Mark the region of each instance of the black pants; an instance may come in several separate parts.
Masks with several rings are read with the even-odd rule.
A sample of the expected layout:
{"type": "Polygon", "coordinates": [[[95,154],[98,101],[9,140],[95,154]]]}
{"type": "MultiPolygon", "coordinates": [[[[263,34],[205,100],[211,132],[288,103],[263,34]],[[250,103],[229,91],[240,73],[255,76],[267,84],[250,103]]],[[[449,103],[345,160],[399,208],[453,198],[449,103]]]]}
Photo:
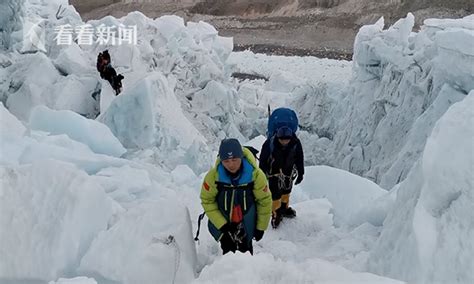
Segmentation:
{"type": "Polygon", "coordinates": [[[293,184],[293,180],[289,177],[284,177],[284,183],[282,180],[281,182],[279,177],[270,177],[269,180],[269,186],[272,196],[272,200],[277,200],[281,199],[281,196],[285,194],[290,194],[292,189],[293,184]]]}

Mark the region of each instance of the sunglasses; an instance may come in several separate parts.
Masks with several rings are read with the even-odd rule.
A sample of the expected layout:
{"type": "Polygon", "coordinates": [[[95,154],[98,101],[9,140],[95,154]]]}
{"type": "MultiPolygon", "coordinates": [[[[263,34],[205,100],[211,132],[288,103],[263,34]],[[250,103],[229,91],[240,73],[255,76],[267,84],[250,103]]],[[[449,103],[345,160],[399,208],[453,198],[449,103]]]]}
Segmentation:
{"type": "Polygon", "coordinates": [[[284,127],[279,128],[276,134],[277,138],[285,138],[290,139],[293,135],[293,131],[288,127],[284,126],[284,127]]]}

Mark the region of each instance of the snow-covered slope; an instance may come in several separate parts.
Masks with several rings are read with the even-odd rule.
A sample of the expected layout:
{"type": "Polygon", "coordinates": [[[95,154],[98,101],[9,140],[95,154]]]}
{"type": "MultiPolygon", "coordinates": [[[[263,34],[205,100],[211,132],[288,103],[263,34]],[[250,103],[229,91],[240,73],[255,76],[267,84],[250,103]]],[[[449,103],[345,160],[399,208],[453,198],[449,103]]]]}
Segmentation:
{"type": "Polygon", "coordinates": [[[336,102],[328,92],[321,93],[324,98],[314,99],[312,103],[302,98],[294,105],[300,110],[303,125],[316,132],[326,132],[332,141],[329,145],[329,159],[333,165],[370,178],[387,189],[404,180],[413,164],[422,154],[426,141],[435,123],[446,111],[450,105],[463,99],[474,86],[474,64],[472,44],[474,40],[474,20],[473,16],[457,20],[429,20],[419,33],[412,33],[413,17],[410,13],[406,18],[399,21],[387,30],[383,30],[383,19],[372,26],[366,26],[361,29],[356,39],[354,51],[354,77],[349,84],[346,94],[336,102]]]}
{"type": "MultiPolygon", "coordinates": [[[[301,128],[299,135],[304,145],[307,162],[333,165],[370,178],[391,192],[378,195],[370,195],[373,199],[362,205],[356,200],[348,207],[343,207],[351,218],[345,220],[344,225],[367,223],[382,227],[382,235],[367,260],[371,271],[404,280],[425,283],[468,283],[472,282],[473,255],[471,244],[473,225],[472,221],[473,167],[473,135],[472,100],[474,76],[473,42],[474,18],[470,16],[463,19],[427,20],[419,33],[412,32],[413,18],[411,14],[387,30],[383,30],[383,19],[371,26],[363,26],[356,40],[353,67],[353,77],[341,76],[330,81],[299,68],[284,76],[281,70],[288,65],[298,66],[300,59],[282,59],[279,69],[276,56],[256,56],[245,52],[231,56],[232,63],[237,64],[236,71],[265,75],[270,81],[244,82],[238,84],[239,90],[247,98],[257,98],[256,104],[291,105],[299,113],[301,128]],[[435,139],[452,139],[433,150],[430,143],[435,139]],[[444,120],[452,121],[441,135],[436,123],[442,124],[444,120]],[[421,209],[423,202],[420,192],[424,192],[431,209],[421,209]],[[363,207],[357,212],[352,212],[354,205],[363,207]],[[277,94],[274,86],[278,81],[281,85],[277,94]],[[454,112],[462,113],[460,118],[452,118],[454,112]],[[255,58],[262,59],[262,63],[252,62],[255,58]],[[429,165],[419,166],[429,158],[429,165]],[[448,129],[464,134],[453,134],[448,129]],[[459,147],[455,146],[456,140],[460,142],[459,147]]],[[[332,184],[327,188],[321,188],[316,181],[309,185],[318,196],[328,197],[333,205],[336,222],[342,188],[332,184]]],[[[348,188],[359,199],[362,195],[353,191],[353,187],[349,183],[348,188]]],[[[322,174],[312,173],[311,179],[317,180],[322,174]]]]}
{"type": "Polygon", "coordinates": [[[22,18],[21,20],[22,12],[22,8],[23,0],[18,1],[12,0],[7,0],[1,2],[0,6],[3,9],[0,9],[0,26],[2,26],[2,30],[0,32],[0,49],[9,49],[11,45],[12,38],[12,32],[16,31],[21,29],[22,23],[22,18]]]}
{"type": "Polygon", "coordinates": [[[474,51],[472,47],[474,40],[474,16],[456,20],[428,20],[419,33],[412,33],[414,17],[410,14],[404,19],[400,20],[387,30],[382,30],[383,20],[373,25],[362,28],[356,39],[354,51],[354,64],[355,78],[351,84],[355,91],[349,93],[344,102],[349,107],[336,130],[335,142],[335,161],[352,172],[372,178],[383,187],[390,188],[404,179],[415,162],[422,154],[426,141],[436,121],[445,113],[449,106],[463,99],[474,86],[474,51]]]}
{"type": "MultiPolygon", "coordinates": [[[[39,104],[55,110],[71,110],[89,118],[95,118],[101,112],[99,120],[107,124],[123,145],[130,150],[129,158],[140,157],[154,163],[165,164],[171,169],[180,164],[187,164],[198,173],[206,169],[213,163],[207,159],[198,159],[192,149],[198,149],[201,155],[209,157],[207,146],[208,141],[215,143],[219,137],[234,136],[243,137],[234,125],[235,107],[229,103],[223,106],[221,114],[214,114],[210,124],[208,113],[193,107],[191,102],[195,93],[203,89],[207,92],[220,84],[232,94],[224,62],[232,50],[232,39],[220,37],[214,27],[204,22],[184,24],[183,19],[175,16],[166,16],[153,20],[138,12],[132,13],[121,19],[109,17],[88,22],[91,27],[129,25],[137,26],[138,43],[80,45],[73,41],[70,45],[57,45],[55,35],[59,26],[68,24],[76,28],[84,24],[72,6],[68,5],[67,1],[27,1],[15,3],[8,1],[1,4],[6,9],[13,5],[17,10],[14,15],[24,15],[20,25],[15,26],[17,31],[13,34],[8,50],[0,57],[2,64],[0,86],[0,99],[13,114],[23,121],[29,121],[32,109],[39,104]],[[112,65],[125,76],[122,96],[115,98],[108,82],[99,78],[95,65],[97,53],[109,49],[112,59],[112,65]],[[38,24],[39,39],[23,36],[31,30],[30,22],[38,24]],[[44,47],[28,44],[32,42],[43,42],[44,47]],[[198,132],[192,127],[182,128],[191,124],[198,126],[198,132]]],[[[223,97],[218,88],[214,97],[223,97]]]]}
{"type": "MultiPolygon", "coordinates": [[[[324,64],[324,60],[307,58],[287,58],[275,56],[254,55],[248,52],[233,54],[228,61],[235,71],[266,76],[270,81],[244,82],[237,84],[238,92],[249,104],[257,107],[256,113],[265,121],[267,103],[273,108],[280,106],[292,106],[298,113],[301,127],[300,136],[307,153],[306,164],[324,164],[334,166],[368,178],[387,189],[404,180],[414,163],[422,154],[426,141],[436,122],[452,104],[462,100],[474,87],[473,50],[474,34],[474,16],[461,19],[427,19],[419,32],[413,32],[414,17],[410,14],[385,30],[383,18],[373,25],[365,26],[360,30],[355,42],[352,78],[348,68],[351,63],[332,63],[324,64]]],[[[255,127],[260,133],[264,133],[265,124],[256,119],[255,127]]]]}
{"type": "Polygon", "coordinates": [[[474,185],[474,90],[465,99],[451,106],[446,113],[436,124],[427,142],[422,156],[418,160],[406,179],[400,186],[394,208],[388,215],[383,227],[382,233],[369,258],[369,267],[371,271],[417,283],[472,283],[474,279],[474,245],[472,241],[474,237],[474,197],[473,193],[474,185]]]}
{"type": "Polygon", "coordinates": [[[173,190],[172,178],[160,169],[143,162],[139,163],[92,152],[97,141],[88,139],[91,133],[103,137],[101,146],[111,150],[119,143],[112,134],[108,140],[107,132],[98,127],[99,122],[83,118],[79,119],[67,111],[58,112],[53,115],[34,114],[42,124],[57,133],[65,123],[74,129],[73,138],[80,137],[77,142],[65,134],[51,133],[28,129],[0,104],[2,127],[0,185],[0,248],[3,256],[0,260],[0,282],[15,279],[53,280],[62,277],[77,274],[80,268],[85,273],[97,275],[127,283],[167,281],[173,279],[171,268],[175,269],[176,279],[185,283],[195,278],[196,257],[188,211],[173,190]],[[180,253],[179,266],[165,269],[170,273],[155,273],[156,267],[168,266],[170,254],[180,253]],[[167,257],[149,259],[155,255],[167,257]],[[170,244],[165,240],[171,236],[170,244]],[[180,249],[176,253],[174,246],[180,249]],[[165,214],[173,211],[173,215],[165,214]],[[104,260],[109,255],[111,259],[104,260]]]}
{"type": "Polygon", "coordinates": [[[239,265],[246,273],[246,280],[283,282],[287,280],[391,283],[395,281],[364,272],[370,271],[409,281],[471,281],[473,219],[468,210],[472,204],[472,104],[473,61],[469,42],[473,37],[472,17],[459,20],[429,20],[419,33],[411,33],[413,20],[410,15],[387,30],[382,30],[382,23],[364,27],[358,35],[351,79],[350,63],[310,58],[286,58],[257,56],[247,52],[230,55],[232,40],[219,37],[216,30],[206,23],[187,23],[173,15],[151,20],[137,11],[119,19],[111,17],[89,22],[93,27],[104,25],[138,25],[138,45],[56,45],[53,33],[46,32],[44,49],[23,36],[36,20],[48,31],[61,24],[82,25],[80,17],[65,0],[17,2],[3,1],[0,8],[13,7],[15,18],[1,32],[11,30],[0,54],[0,181],[0,252],[0,282],[10,280],[67,283],[134,283],[227,281],[236,272],[228,267],[239,265]],[[263,142],[267,118],[266,109],[268,102],[273,106],[289,105],[298,111],[302,127],[298,135],[302,139],[308,163],[334,165],[371,178],[378,183],[326,166],[307,167],[305,181],[294,189],[292,204],[299,214],[295,220],[283,220],[282,229],[267,231],[263,240],[255,245],[256,256],[240,255],[221,257],[218,245],[202,226],[199,246],[195,246],[192,236],[196,217],[201,211],[199,191],[204,172],[214,163],[215,151],[221,137],[236,137],[258,148],[263,142]],[[94,67],[97,53],[109,48],[114,68],[125,75],[123,92],[115,98],[108,82],[100,79],[94,67]],[[269,81],[239,81],[229,79],[230,72],[238,70],[258,72],[268,77],[269,81]],[[60,279],[84,275],[95,278],[60,279]],[[271,274],[277,266],[279,274],[271,274]]]}
{"type": "Polygon", "coordinates": [[[0,204],[2,213],[0,217],[0,249],[2,256],[0,263],[0,272],[1,278],[44,279],[55,279],[59,276],[72,273],[98,233],[107,228],[107,223],[113,213],[111,202],[100,185],[91,181],[91,177],[70,164],[53,160],[45,160],[15,168],[1,168],[1,179],[0,204]]]}
{"type": "MultiPolygon", "coordinates": [[[[344,221],[348,211],[357,212],[361,206],[349,206],[351,201],[339,194],[327,195],[328,200],[315,198],[324,196],[324,189],[331,188],[342,194],[346,190],[342,184],[351,184],[361,196],[374,200],[383,191],[374,184],[359,177],[326,167],[314,169],[314,173],[326,177],[315,183],[309,179],[294,197],[294,205],[299,215],[299,219],[286,221],[281,231],[268,231],[265,240],[256,246],[256,256],[252,258],[248,255],[221,258],[217,244],[203,227],[197,252],[193,239],[190,216],[197,216],[202,210],[198,198],[202,177],[196,177],[190,168],[183,165],[170,172],[143,162],[136,162],[95,153],[85,143],[94,143],[89,140],[75,141],[63,134],[56,135],[26,128],[0,104],[2,124],[2,153],[0,199],[1,216],[0,223],[1,251],[8,257],[0,259],[0,281],[32,279],[39,283],[60,278],[85,275],[94,278],[100,283],[114,281],[118,283],[150,283],[165,282],[188,283],[197,277],[196,272],[202,270],[196,282],[208,282],[211,278],[224,280],[229,278],[228,264],[246,263],[250,279],[258,281],[278,280],[261,260],[289,269],[282,271],[287,279],[338,281],[385,283],[399,283],[368,273],[352,272],[342,265],[361,272],[371,244],[375,241],[378,229],[369,225],[363,225],[349,231],[333,227],[333,215],[344,221]],[[296,275],[308,269],[316,272],[301,277],[296,275]],[[341,182],[335,187],[334,178],[341,182]],[[332,202],[335,206],[331,214],[332,202]],[[371,183],[370,189],[364,187],[371,183]]],[[[40,121],[57,131],[61,125],[77,123],[77,119],[63,110],[62,120],[52,116],[43,116],[40,121]]],[[[88,120],[89,125],[74,128],[76,134],[83,130],[81,137],[87,137],[91,129],[96,129],[98,121],[88,120]]],[[[59,283],[93,283],[91,279],[84,278],[60,279],[59,283]]],[[[113,147],[116,142],[105,138],[103,145],[113,147]]],[[[263,139],[257,139],[261,142],[250,142],[258,147],[263,139]]]]}
{"type": "Polygon", "coordinates": [[[33,130],[39,130],[47,132],[54,135],[65,134],[70,138],[88,145],[95,153],[108,155],[110,156],[119,157],[127,151],[112,133],[110,129],[104,124],[89,120],[76,113],[67,110],[57,111],[51,110],[44,106],[38,106],[33,109],[30,118],[29,126],[33,130]],[[56,121],[56,124],[51,124],[51,121],[56,121]]]}
{"type": "MultiPolygon", "coordinates": [[[[154,85],[142,80],[146,72],[158,72],[164,76],[159,83],[161,90],[146,89],[155,97],[164,92],[168,98],[176,101],[174,107],[163,109],[155,105],[153,112],[137,113],[139,122],[146,130],[138,136],[108,124],[127,148],[153,149],[147,153],[137,153],[141,158],[148,157],[149,161],[164,163],[170,156],[160,157],[164,146],[177,159],[171,162],[171,169],[183,161],[198,173],[211,164],[198,162],[196,158],[186,159],[183,153],[189,153],[190,147],[200,149],[205,156],[207,144],[214,148],[220,139],[231,136],[245,141],[265,132],[266,112],[267,103],[272,106],[289,105],[298,111],[302,128],[301,136],[304,146],[314,150],[305,155],[308,164],[325,164],[341,168],[369,178],[388,189],[404,179],[421,152],[433,126],[451,104],[463,99],[473,87],[472,56],[472,16],[457,20],[428,20],[419,33],[412,32],[414,19],[411,13],[388,30],[383,30],[383,19],[371,26],[363,27],[356,38],[352,79],[349,69],[350,63],[306,59],[298,60],[260,56],[245,53],[233,56],[226,62],[232,47],[231,40],[220,37],[212,26],[201,22],[184,24],[183,20],[173,15],[152,20],[137,12],[120,19],[110,17],[89,22],[94,27],[101,25],[137,24],[139,41],[137,45],[79,46],[57,46],[47,33],[47,56],[37,52],[20,56],[11,53],[11,65],[3,69],[6,78],[0,84],[3,101],[10,110],[21,119],[27,120],[34,105],[44,104],[53,109],[69,109],[90,117],[95,117],[101,107],[103,121],[106,110],[113,100],[108,83],[98,78],[93,67],[96,53],[107,48],[111,53],[114,66],[125,75],[124,94],[154,85]],[[204,137],[193,141],[191,133],[173,142],[174,135],[155,132],[165,120],[158,118],[157,114],[165,113],[169,109],[173,115],[171,121],[190,121],[204,137]],[[227,80],[230,70],[261,74],[269,78],[268,82],[243,82],[232,84],[227,80]],[[102,92],[100,102],[92,99],[102,92]],[[31,68],[27,67],[31,61],[38,62],[31,68]],[[282,71],[278,66],[293,66],[282,71]],[[45,81],[48,88],[32,87],[41,86],[45,81]]],[[[65,23],[82,24],[72,7],[65,9],[63,17],[45,17],[48,8],[52,14],[63,3],[59,1],[43,6],[27,1],[23,10],[30,15],[39,8],[48,27],[65,23]]],[[[120,102],[127,99],[119,99],[113,104],[120,114],[130,109],[120,102]]],[[[21,50],[24,40],[18,39],[11,47],[21,50]]],[[[170,130],[177,127],[170,124],[170,130]]]]}

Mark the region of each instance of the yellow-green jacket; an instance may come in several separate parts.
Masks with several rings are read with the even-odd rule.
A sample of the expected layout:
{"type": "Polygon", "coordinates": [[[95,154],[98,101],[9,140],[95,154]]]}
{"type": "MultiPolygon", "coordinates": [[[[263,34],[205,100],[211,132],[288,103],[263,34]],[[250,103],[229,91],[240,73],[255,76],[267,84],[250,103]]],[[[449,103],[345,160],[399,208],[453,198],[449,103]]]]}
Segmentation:
{"type": "Polygon", "coordinates": [[[200,196],[202,205],[209,220],[209,230],[216,240],[219,240],[222,234],[219,230],[225,223],[229,222],[232,215],[232,207],[237,203],[241,203],[244,209],[244,226],[247,234],[251,239],[255,228],[262,231],[266,230],[271,217],[272,203],[271,194],[267,184],[267,180],[265,175],[257,165],[255,158],[248,148],[243,147],[244,158],[242,160],[243,171],[237,187],[229,184],[229,179],[226,175],[221,161],[217,159],[215,166],[209,171],[205,177],[201,190],[200,196]]]}

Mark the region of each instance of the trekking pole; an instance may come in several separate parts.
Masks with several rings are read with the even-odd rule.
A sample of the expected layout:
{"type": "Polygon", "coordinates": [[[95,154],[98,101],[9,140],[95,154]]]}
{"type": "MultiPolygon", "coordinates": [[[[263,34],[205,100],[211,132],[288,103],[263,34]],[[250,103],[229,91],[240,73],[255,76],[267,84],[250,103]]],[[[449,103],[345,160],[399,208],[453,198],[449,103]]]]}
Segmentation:
{"type": "Polygon", "coordinates": [[[271,115],[271,111],[270,104],[268,104],[268,117],[272,116],[271,115]]]}
{"type": "Polygon", "coordinates": [[[202,220],[205,216],[205,212],[203,212],[203,213],[199,215],[198,220],[198,226],[195,238],[194,239],[195,241],[199,241],[199,237],[198,239],[200,232],[201,222],[202,220]]]}

